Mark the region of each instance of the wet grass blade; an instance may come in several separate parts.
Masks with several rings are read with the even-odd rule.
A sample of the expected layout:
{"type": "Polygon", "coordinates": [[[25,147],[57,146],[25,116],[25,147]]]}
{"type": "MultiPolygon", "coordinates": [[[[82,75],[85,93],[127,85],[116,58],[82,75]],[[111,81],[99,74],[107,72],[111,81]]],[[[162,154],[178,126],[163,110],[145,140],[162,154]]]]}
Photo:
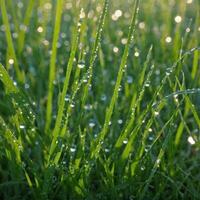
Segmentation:
{"type": "Polygon", "coordinates": [[[124,71],[126,67],[127,60],[129,53],[129,49],[133,39],[133,35],[135,30],[135,24],[138,12],[139,6],[139,0],[135,0],[133,15],[131,23],[129,30],[129,33],[127,43],[125,47],[123,55],[119,69],[115,86],[111,100],[108,109],[106,110],[105,121],[102,130],[99,134],[95,142],[93,142],[91,149],[91,158],[98,157],[99,150],[101,149],[101,142],[104,138],[106,135],[108,130],[109,124],[114,108],[116,102],[118,98],[118,94],[124,71]]]}
{"type": "Polygon", "coordinates": [[[55,125],[53,132],[53,139],[51,144],[49,156],[51,156],[56,146],[56,141],[60,131],[63,115],[65,104],[65,99],[67,92],[69,84],[70,77],[72,69],[75,56],[78,45],[79,39],[79,24],[78,26],[74,33],[74,40],[72,46],[71,52],[67,67],[66,74],[64,82],[64,85],[60,96],[59,103],[58,111],[56,120],[55,125]]]}
{"type": "Polygon", "coordinates": [[[2,16],[4,25],[5,25],[5,29],[6,39],[8,47],[8,51],[10,56],[10,58],[14,60],[14,66],[18,82],[23,83],[24,81],[24,75],[22,71],[20,70],[18,62],[15,51],[14,46],[13,40],[12,39],[10,27],[9,23],[8,16],[5,3],[5,0],[1,0],[0,3],[2,16]]]}
{"type": "Polygon", "coordinates": [[[59,36],[61,23],[61,19],[63,7],[63,0],[57,0],[56,13],[54,28],[53,35],[52,52],[50,62],[49,74],[48,93],[47,101],[46,116],[46,123],[45,127],[46,133],[49,129],[51,124],[52,114],[52,101],[54,90],[53,82],[55,78],[56,68],[56,64],[57,48],[57,44],[59,36]]]}
{"type": "Polygon", "coordinates": [[[93,69],[98,53],[99,48],[102,35],[103,28],[105,21],[106,16],[109,2],[109,0],[105,0],[104,3],[103,9],[102,13],[100,17],[98,28],[95,39],[94,45],[92,49],[89,65],[89,68],[87,78],[87,83],[85,87],[84,88],[82,99],[82,108],[85,104],[85,103],[88,93],[89,88],[91,84],[93,73],[93,69]]]}
{"type": "MultiPolygon", "coordinates": [[[[29,0],[28,6],[25,13],[23,24],[25,27],[29,27],[28,26],[30,22],[31,17],[33,10],[34,6],[34,2],[36,1],[32,0],[29,0]]],[[[20,55],[24,47],[25,35],[26,31],[23,29],[19,31],[18,42],[18,54],[20,55]]]]}

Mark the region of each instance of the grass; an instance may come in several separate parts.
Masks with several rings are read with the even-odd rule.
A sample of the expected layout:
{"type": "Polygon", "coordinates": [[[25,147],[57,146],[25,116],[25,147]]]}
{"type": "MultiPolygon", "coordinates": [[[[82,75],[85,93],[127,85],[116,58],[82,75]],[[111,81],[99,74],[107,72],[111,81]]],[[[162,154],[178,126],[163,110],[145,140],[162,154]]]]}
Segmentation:
{"type": "Polygon", "coordinates": [[[199,199],[200,187],[199,176],[200,134],[200,72],[199,68],[200,60],[199,54],[200,48],[200,26],[199,13],[200,5],[198,0],[176,1],[171,0],[163,1],[143,1],[137,0],[125,1],[103,0],[99,1],[33,0],[26,1],[0,0],[0,135],[0,199],[145,199],[199,199]]]}

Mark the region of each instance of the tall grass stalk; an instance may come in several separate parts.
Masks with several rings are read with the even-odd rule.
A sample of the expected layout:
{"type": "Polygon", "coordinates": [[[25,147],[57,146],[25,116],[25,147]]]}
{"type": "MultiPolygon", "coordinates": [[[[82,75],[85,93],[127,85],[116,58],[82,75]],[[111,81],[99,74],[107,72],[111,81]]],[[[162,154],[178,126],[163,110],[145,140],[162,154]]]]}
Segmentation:
{"type": "Polygon", "coordinates": [[[47,102],[46,115],[46,123],[45,128],[46,132],[48,132],[51,124],[52,116],[52,100],[54,91],[54,87],[53,83],[55,79],[56,67],[56,62],[57,48],[57,44],[59,36],[61,23],[61,19],[63,7],[63,4],[64,0],[57,0],[56,13],[54,28],[53,40],[52,45],[52,51],[50,63],[49,72],[48,92],[47,102]]]}

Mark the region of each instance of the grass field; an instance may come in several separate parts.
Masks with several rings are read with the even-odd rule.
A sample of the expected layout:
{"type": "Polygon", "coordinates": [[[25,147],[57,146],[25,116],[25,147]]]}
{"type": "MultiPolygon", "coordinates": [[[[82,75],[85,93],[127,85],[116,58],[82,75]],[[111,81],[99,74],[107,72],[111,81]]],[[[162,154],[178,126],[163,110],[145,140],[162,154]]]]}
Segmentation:
{"type": "Polygon", "coordinates": [[[120,199],[125,200],[200,199],[200,0],[69,0],[0,0],[0,199],[4,200],[25,199],[35,199],[104,200],[120,199]]]}

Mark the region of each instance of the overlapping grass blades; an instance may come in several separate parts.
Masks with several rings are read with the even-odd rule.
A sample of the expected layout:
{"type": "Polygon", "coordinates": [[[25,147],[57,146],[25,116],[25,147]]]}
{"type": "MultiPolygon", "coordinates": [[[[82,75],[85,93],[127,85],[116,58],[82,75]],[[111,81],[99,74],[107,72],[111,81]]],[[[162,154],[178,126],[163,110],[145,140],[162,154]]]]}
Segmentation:
{"type": "Polygon", "coordinates": [[[91,149],[91,158],[95,158],[98,157],[99,152],[101,148],[101,143],[108,131],[109,124],[113,111],[115,104],[116,100],[117,102],[118,94],[119,90],[123,75],[126,68],[127,60],[129,52],[129,49],[134,36],[135,26],[135,24],[139,8],[139,0],[136,0],[134,6],[132,19],[131,24],[129,30],[128,38],[127,43],[125,47],[123,55],[119,69],[115,86],[111,100],[108,108],[106,111],[105,117],[105,121],[101,132],[99,134],[97,138],[93,143],[91,149]]]}

